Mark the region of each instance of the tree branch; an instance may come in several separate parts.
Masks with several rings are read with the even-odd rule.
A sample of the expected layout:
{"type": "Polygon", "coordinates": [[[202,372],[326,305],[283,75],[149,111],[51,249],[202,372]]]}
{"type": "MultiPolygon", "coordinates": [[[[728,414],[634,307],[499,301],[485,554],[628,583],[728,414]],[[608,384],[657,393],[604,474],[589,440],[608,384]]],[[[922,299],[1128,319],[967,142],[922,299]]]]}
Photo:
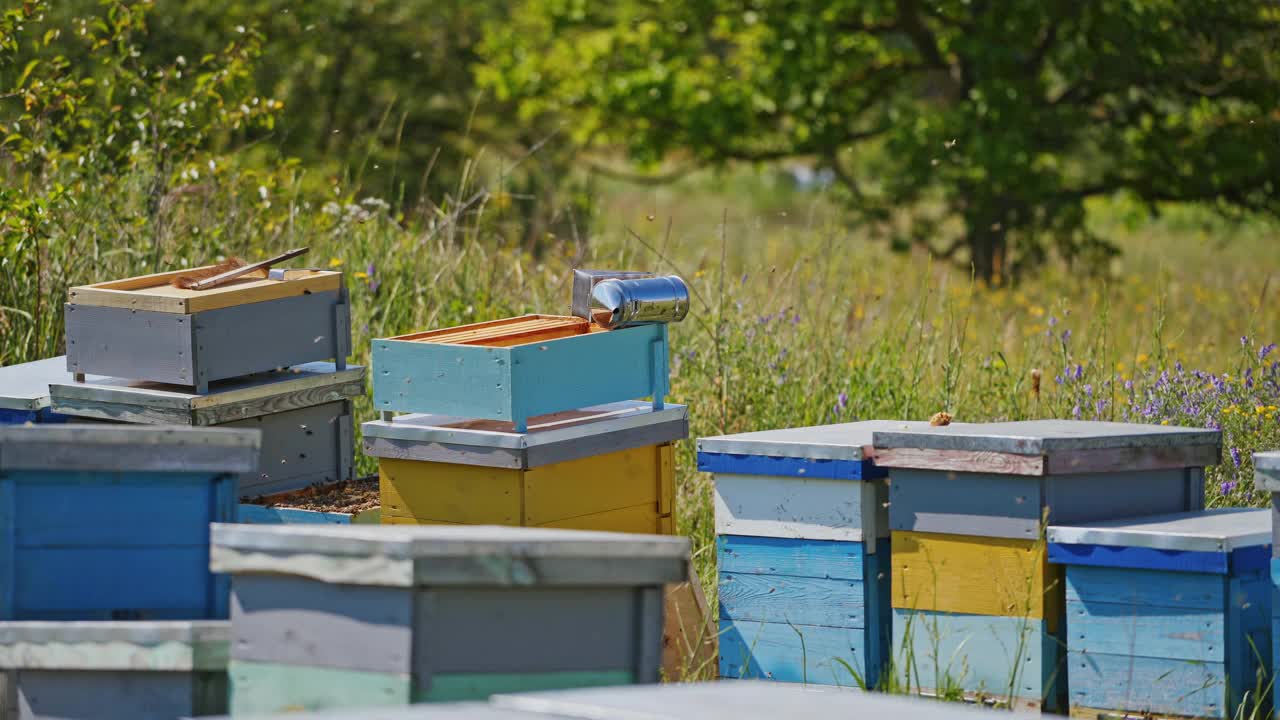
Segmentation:
{"type": "Polygon", "coordinates": [[[898,4],[898,18],[897,23],[910,40],[928,66],[936,69],[949,70],[950,66],[943,57],[939,48],[936,37],[923,22],[919,16],[917,0],[900,0],[898,4]]]}

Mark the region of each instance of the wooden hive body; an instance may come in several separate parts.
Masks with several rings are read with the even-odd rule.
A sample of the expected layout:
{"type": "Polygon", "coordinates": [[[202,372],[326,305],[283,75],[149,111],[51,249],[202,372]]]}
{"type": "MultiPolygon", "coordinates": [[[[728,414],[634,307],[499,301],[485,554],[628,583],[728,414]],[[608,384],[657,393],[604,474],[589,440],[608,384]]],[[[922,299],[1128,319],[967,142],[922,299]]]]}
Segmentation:
{"type": "Polygon", "coordinates": [[[889,644],[889,544],[887,540],[885,472],[875,465],[870,450],[872,433],[878,428],[897,427],[902,423],[866,422],[759,432],[699,439],[698,469],[714,474],[721,631],[720,675],[727,678],[765,678],[779,681],[874,687],[880,682],[889,644]]]}
{"type": "Polygon", "coordinates": [[[934,693],[949,685],[984,700],[1055,711],[1066,706],[1063,610],[1066,592],[1060,568],[1048,563],[1043,530],[1047,523],[1082,523],[1143,514],[1199,510],[1204,506],[1203,467],[1218,461],[1221,435],[1213,430],[1069,421],[1032,421],[894,429],[877,432],[874,439],[877,464],[890,470],[889,522],[893,547],[894,661],[901,679],[934,693]],[[930,646],[932,631],[951,639],[930,646]]]}
{"type": "Polygon", "coordinates": [[[0,622],[0,718],[19,720],[56,717],[71,720],[135,720],[146,717],[161,720],[225,713],[227,708],[227,662],[231,626],[225,621],[125,621],[117,622],[0,622]]]}
{"type": "Polygon", "coordinates": [[[257,470],[241,477],[236,493],[240,497],[254,497],[301,489],[313,484],[338,482],[352,478],[354,458],[353,398],[363,394],[366,374],[362,366],[350,366],[340,370],[331,362],[317,362],[213,383],[207,393],[201,395],[181,386],[100,377],[84,383],[61,382],[51,385],[52,408],[65,415],[122,423],[249,429],[260,431],[262,439],[257,470]]]}
{"type": "Polygon", "coordinates": [[[516,432],[511,423],[429,415],[410,416],[363,424],[365,452],[379,458],[383,524],[492,524],[671,534],[674,473],[673,442],[688,436],[687,408],[673,404],[656,411],[646,402],[627,401],[535,418],[526,432],[516,432]]]}
{"type": "Polygon", "coordinates": [[[498,692],[656,681],[662,652],[662,584],[684,579],[688,571],[688,542],[681,538],[497,527],[406,527],[214,525],[213,569],[232,574],[233,647],[229,669],[233,715],[331,707],[481,699],[498,692]]]}
{"type": "Polygon", "coordinates": [[[0,607],[0,620],[200,619],[227,616],[227,584],[209,573],[209,523],[235,519],[235,477],[256,468],[259,441],[255,432],[222,429],[129,427],[109,425],[49,425],[0,428],[0,607]]]}
{"type": "Polygon", "coordinates": [[[211,382],[317,361],[333,360],[341,370],[351,349],[349,304],[341,273],[320,271],[290,271],[284,280],[244,280],[206,291],[181,290],[168,284],[180,271],[70,288],[66,308],[67,367],[70,372],[158,382],[195,388],[196,394],[206,394],[211,382]]]}
{"type": "Polygon", "coordinates": [[[1065,567],[1068,679],[1072,716],[1095,718],[1114,713],[1148,713],[1159,716],[1231,718],[1250,711],[1269,678],[1271,589],[1268,568],[1271,551],[1269,510],[1220,509],[1048,528],[1050,560],[1065,567]]]}
{"type": "Polygon", "coordinates": [[[517,432],[525,431],[530,417],[649,396],[655,409],[661,409],[668,390],[668,337],[665,323],[605,331],[583,318],[531,315],[459,327],[374,340],[372,352],[374,408],[379,411],[435,414],[513,422],[517,432]]]}
{"type": "Polygon", "coordinates": [[[45,423],[68,422],[68,416],[53,411],[51,407],[50,385],[72,381],[73,375],[68,370],[65,356],[58,357],[15,365],[0,367],[0,425],[18,425],[26,423],[45,423]]]}

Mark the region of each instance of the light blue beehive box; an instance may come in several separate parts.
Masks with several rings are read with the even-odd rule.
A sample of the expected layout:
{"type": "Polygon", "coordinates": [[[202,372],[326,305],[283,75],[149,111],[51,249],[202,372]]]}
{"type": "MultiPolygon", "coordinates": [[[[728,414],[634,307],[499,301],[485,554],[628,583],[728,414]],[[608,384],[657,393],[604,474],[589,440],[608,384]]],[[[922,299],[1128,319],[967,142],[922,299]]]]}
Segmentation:
{"type": "MultiPolygon", "coordinates": [[[[1255,472],[1255,488],[1271,495],[1272,546],[1273,550],[1270,572],[1272,583],[1272,623],[1271,627],[1272,669],[1280,668],[1280,559],[1276,558],[1277,521],[1280,517],[1280,451],[1257,453],[1253,457],[1255,472]]],[[[1272,693],[1273,717],[1280,717],[1280,685],[1272,681],[1272,693]]]]}
{"type": "Polygon", "coordinates": [[[886,473],[875,465],[870,448],[874,430],[917,424],[882,421],[863,422],[765,431],[699,439],[698,470],[714,474],[720,610],[720,676],[730,679],[757,678],[833,685],[874,687],[879,681],[889,644],[889,556],[886,473]]]}
{"type": "Polygon", "coordinates": [[[1271,554],[1271,510],[1226,508],[1048,528],[1049,561],[1065,566],[1066,601],[1067,679],[1072,717],[1096,718],[1118,714],[1226,718],[1249,714],[1265,691],[1271,651],[1269,558],[1271,554]]]}

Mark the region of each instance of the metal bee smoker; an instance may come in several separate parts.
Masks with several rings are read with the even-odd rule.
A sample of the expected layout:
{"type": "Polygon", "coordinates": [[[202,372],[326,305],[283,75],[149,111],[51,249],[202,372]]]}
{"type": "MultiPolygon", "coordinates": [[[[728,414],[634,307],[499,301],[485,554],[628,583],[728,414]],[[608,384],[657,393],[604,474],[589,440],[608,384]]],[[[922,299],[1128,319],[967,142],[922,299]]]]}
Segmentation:
{"type": "Polygon", "coordinates": [[[671,276],[634,279],[606,279],[595,284],[591,292],[591,315],[596,323],[608,329],[614,329],[642,324],[679,322],[687,315],[689,308],[689,288],[679,276],[671,276]]]}
{"type": "Polygon", "coordinates": [[[654,276],[652,272],[583,269],[574,269],[573,276],[571,310],[571,315],[591,320],[592,291],[599,282],[610,279],[627,279],[650,278],[654,276]]]}

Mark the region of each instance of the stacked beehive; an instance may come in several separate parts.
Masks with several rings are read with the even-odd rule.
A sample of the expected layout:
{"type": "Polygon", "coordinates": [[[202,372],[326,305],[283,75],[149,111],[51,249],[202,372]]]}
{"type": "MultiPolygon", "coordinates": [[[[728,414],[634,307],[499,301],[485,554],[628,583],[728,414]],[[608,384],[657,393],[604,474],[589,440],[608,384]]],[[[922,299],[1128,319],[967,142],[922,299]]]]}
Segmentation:
{"type": "MultiPolygon", "coordinates": [[[[68,416],[124,423],[258,429],[262,433],[261,456],[256,473],[242,477],[236,494],[245,499],[267,496],[275,500],[309,486],[353,479],[353,398],[364,392],[365,368],[345,365],[351,342],[349,309],[341,272],[300,270],[283,272],[278,279],[243,279],[210,290],[181,289],[170,284],[176,272],[71,288],[67,308],[67,367],[77,378],[51,378],[48,392],[53,411],[68,416]]],[[[293,520],[248,508],[247,521],[293,520]]]]}
{"type": "Polygon", "coordinates": [[[1255,488],[1271,496],[1271,514],[1273,538],[1270,566],[1270,577],[1272,585],[1271,626],[1272,668],[1273,672],[1272,695],[1273,717],[1280,717],[1280,683],[1274,682],[1274,672],[1280,669],[1280,543],[1276,542],[1280,537],[1280,451],[1255,454],[1253,458],[1255,473],[1255,488]]]}
{"type": "Polygon", "coordinates": [[[22,364],[0,367],[0,425],[17,425],[31,423],[64,422],[69,418],[51,411],[50,384],[71,381],[74,376],[67,369],[66,357],[57,357],[22,364]]]}
{"type": "Polygon", "coordinates": [[[698,442],[698,469],[714,474],[720,613],[720,675],[729,678],[755,678],[849,686],[876,686],[889,652],[889,556],[886,473],[872,461],[872,432],[903,424],[873,421],[702,438],[698,442]]]}
{"type": "Polygon", "coordinates": [[[256,432],[243,430],[59,425],[0,428],[0,706],[18,717],[132,718],[208,714],[225,708],[224,673],[228,632],[225,624],[208,621],[227,617],[227,581],[209,571],[209,523],[234,519],[236,478],[256,469],[260,443],[256,432]]]}
{"type": "Polygon", "coordinates": [[[877,465],[889,468],[892,546],[893,657],[900,680],[928,692],[962,691],[969,695],[1054,711],[1065,708],[1063,593],[1062,568],[1049,564],[1044,537],[1045,524],[1073,524],[1131,516],[1197,510],[1203,507],[1203,467],[1216,463],[1221,449],[1219,432],[1170,427],[1065,421],[1031,421],[876,431],[874,441],[877,465]]]}
{"type": "Polygon", "coordinates": [[[1220,509],[1053,527],[1048,530],[1050,561],[1065,567],[1067,676],[1071,716],[1095,719],[1125,715],[1224,718],[1249,716],[1269,682],[1271,585],[1268,575],[1272,544],[1271,510],[1220,509]]]}
{"type": "Polygon", "coordinates": [[[378,527],[214,525],[213,570],[232,574],[231,708],[233,714],[481,699],[497,692],[656,682],[663,643],[663,585],[688,576],[688,540],[664,536],[498,527],[378,527]]]}

